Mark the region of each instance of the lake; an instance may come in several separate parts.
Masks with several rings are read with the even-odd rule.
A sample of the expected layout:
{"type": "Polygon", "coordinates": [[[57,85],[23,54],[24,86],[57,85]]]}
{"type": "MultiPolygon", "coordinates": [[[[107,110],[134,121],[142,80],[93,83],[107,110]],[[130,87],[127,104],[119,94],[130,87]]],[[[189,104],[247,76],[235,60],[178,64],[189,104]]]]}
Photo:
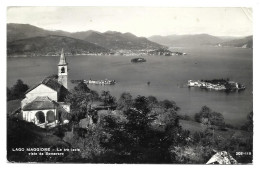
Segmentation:
{"type": "MultiPolygon", "coordinates": [[[[142,95],[152,95],[161,100],[165,99],[174,100],[181,109],[180,113],[192,116],[201,109],[202,105],[206,105],[215,111],[223,114],[226,122],[235,125],[242,125],[246,120],[246,115],[253,110],[253,82],[253,72],[252,68],[253,64],[253,49],[231,48],[206,47],[189,48],[174,48],[174,51],[178,51],[188,53],[184,56],[142,56],[148,62],[135,64],[130,62],[135,56],[68,56],[67,61],[69,64],[69,80],[82,79],[91,79],[96,80],[108,78],[116,80],[117,84],[113,86],[107,86],[91,85],[90,88],[99,92],[103,90],[110,91],[112,95],[118,98],[122,92],[130,92],[133,96],[142,95]],[[227,94],[222,92],[202,90],[198,88],[189,88],[181,86],[187,83],[187,80],[211,79],[216,78],[229,78],[234,81],[239,82],[246,86],[246,90],[239,93],[231,93],[227,94]],[[146,84],[150,80],[150,86],[146,84]]],[[[7,86],[11,86],[15,83],[17,79],[21,79],[30,86],[38,83],[47,75],[57,74],[57,65],[60,57],[50,57],[7,58],[7,86]]],[[[73,84],[69,83],[69,87],[72,88],[73,84]]]]}

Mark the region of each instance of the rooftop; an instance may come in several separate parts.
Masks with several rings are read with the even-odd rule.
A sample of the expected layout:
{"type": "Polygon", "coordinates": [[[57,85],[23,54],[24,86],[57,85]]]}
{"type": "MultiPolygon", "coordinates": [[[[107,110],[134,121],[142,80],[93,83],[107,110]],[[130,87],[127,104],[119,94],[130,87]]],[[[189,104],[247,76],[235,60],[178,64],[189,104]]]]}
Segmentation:
{"type": "Polygon", "coordinates": [[[24,106],[23,109],[25,111],[34,110],[38,110],[55,109],[57,106],[58,108],[58,103],[50,99],[49,97],[45,96],[38,96],[36,99],[29,103],[24,106]]]}
{"type": "Polygon", "coordinates": [[[43,84],[52,89],[56,91],[57,93],[58,91],[58,101],[64,101],[67,94],[69,94],[69,92],[64,86],[60,84],[56,78],[52,77],[48,77],[46,78],[39,83],[35,85],[26,91],[25,94],[29,93],[31,91],[37,87],[41,84],[43,84]]]}

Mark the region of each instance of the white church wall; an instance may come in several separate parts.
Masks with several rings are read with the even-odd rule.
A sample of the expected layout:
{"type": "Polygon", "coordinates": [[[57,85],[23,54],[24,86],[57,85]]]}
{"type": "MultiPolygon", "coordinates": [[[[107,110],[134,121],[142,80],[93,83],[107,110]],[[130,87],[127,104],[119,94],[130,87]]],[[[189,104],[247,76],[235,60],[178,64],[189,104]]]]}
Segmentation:
{"type": "Polygon", "coordinates": [[[23,120],[30,122],[33,122],[34,117],[36,112],[34,111],[23,111],[23,120]]]}
{"type": "Polygon", "coordinates": [[[27,121],[28,122],[32,122],[36,124],[39,122],[37,122],[36,113],[40,111],[44,113],[45,119],[46,124],[47,122],[47,112],[50,111],[54,112],[55,116],[55,117],[57,120],[56,109],[49,109],[47,110],[38,110],[26,111],[22,111],[23,115],[23,120],[27,121]]]}
{"type": "Polygon", "coordinates": [[[57,92],[54,90],[50,88],[43,84],[40,84],[40,85],[32,90],[26,94],[26,98],[27,98],[26,102],[28,103],[34,100],[36,97],[41,96],[47,96],[51,99],[55,101],[57,101],[57,92]]]}

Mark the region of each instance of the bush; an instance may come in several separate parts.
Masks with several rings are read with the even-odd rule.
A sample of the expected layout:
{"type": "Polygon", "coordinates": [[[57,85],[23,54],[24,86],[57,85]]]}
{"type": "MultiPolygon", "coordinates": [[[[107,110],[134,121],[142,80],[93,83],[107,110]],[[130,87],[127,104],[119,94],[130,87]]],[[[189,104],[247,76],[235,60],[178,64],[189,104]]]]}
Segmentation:
{"type": "Polygon", "coordinates": [[[172,108],[177,111],[180,109],[176,104],[174,101],[164,100],[159,103],[163,106],[163,107],[167,109],[172,108]]]}
{"type": "Polygon", "coordinates": [[[209,107],[205,106],[202,107],[200,112],[195,114],[194,117],[194,119],[195,121],[200,123],[212,125],[219,126],[220,130],[221,129],[225,128],[224,116],[220,113],[212,111],[209,107]]]}
{"type": "Polygon", "coordinates": [[[241,130],[250,131],[248,132],[253,132],[253,112],[250,112],[247,116],[247,121],[241,128],[241,130]]]}
{"type": "Polygon", "coordinates": [[[129,93],[123,92],[125,93],[122,93],[117,103],[117,109],[120,110],[125,111],[131,108],[133,104],[133,102],[132,95],[129,93]]]}
{"type": "Polygon", "coordinates": [[[239,129],[237,127],[231,124],[227,123],[225,125],[226,128],[235,129],[239,129]]]}
{"type": "Polygon", "coordinates": [[[206,147],[203,146],[199,144],[200,145],[194,145],[178,147],[173,147],[171,148],[172,160],[173,160],[177,163],[182,164],[202,164],[206,163],[213,154],[214,154],[211,148],[206,146],[206,147]]]}
{"type": "Polygon", "coordinates": [[[191,120],[191,117],[190,116],[185,114],[186,115],[178,115],[181,120],[187,120],[187,121],[191,120]]]}

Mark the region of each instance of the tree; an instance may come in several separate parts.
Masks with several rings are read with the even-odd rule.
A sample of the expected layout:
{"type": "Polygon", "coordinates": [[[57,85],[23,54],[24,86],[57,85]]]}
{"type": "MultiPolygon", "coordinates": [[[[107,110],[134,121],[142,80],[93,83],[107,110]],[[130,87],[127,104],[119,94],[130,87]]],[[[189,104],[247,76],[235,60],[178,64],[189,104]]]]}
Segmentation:
{"type": "Polygon", "coordinates": [[[84,82],[80,82],[77,86],[74,87],[74,90],[77,91],[81,91],[85,93],[89,93],[91,91],[88,87],[84,82]]]}
{"type": "Polygon", "coordinates": [[[211,114],[211,109],[210,108],[206,106],[202,106],[202,107],[199,113],[196,113],[194,117],[195,121],[201,123],[204,118],[209,118],[210,112],[211,114]]]}
{"type": "MultiPolygon", "coordinates": [[[[132,107],[125,111],[124,114],[126,117],[127,121],[122,122],[118,122],[115,118],[109,115],[105,117],[103,122],[105,131],[108,136],[101,142],[103,147],[104,147],[109,151],[113,153],[113,161],[111,162],[122,163],[170,163],[171,161],[170,154],[168,149],[172,143],[172,135],[170,131],[178,122],[175,120],[168,119],[173,122],[167,131],[167,132],[162,131],[158,131],[152,128],[151,123],[153,123],[156,118],[158,113],[151,113],[149,106],[149,101],[147,97],[139,96],[134,99],[132,107]]],[[[171,110],[175,112],[174,109],[169,109],[169,116],[171,110]]]]}
{"type": "Polygon", "coordinates": [[[7,86],[7,101],[12,100],[13,96],[12,98],[12,92],[7,86]]]}
{"type": "Polygon", "coordinates": [[[154,109],[150,112],[153,113],[158,113],[156,114],[157,118],[156,120],[161,124],[159,125],[164,125],[166,126],[171,124],[177,122],[176,124],[180,123],[179,122],[178,116],[176,111],[173,109],[166,109],[158,108],[160,109],[156,108],[158,109],[154,109]]]}
{"type": "Polygon", "coordinates": [[[129,93],[126,92],[122,93],[117,103],[117,109],[119,110],[126,111],[132,107],[133,103],[132,95],[129,93]]]}
{"type": "Polygon", "coordinates": [[[176,104],[176,102],[168,100],[164,100],[160,102],[160,103],[163,107],[167,109],[172,108],[177,111],[180,109],[176,104]]]}
{"type": "Polygon", "coordinates": [[[24,84],[22,80],[18,79],[16,83],[11,89],[7,88],[7,99],[10,100],[20,99],[24,98],[25,95],[23,94],[29,89],[28,85],[24,84]]]}
{"type": "Polygon", "coordinates": [[[241,129],[246,131],[253,132],[253,112],[250,112],[247,116],[247,121],[241,128],[241,129]]]}
{"type": "Polygon", "coordinates": [[[207,106],[203,106],[198,114],[197,112],[194,117],[195,121],[209,126],[210,128],[213,125],[218,126],[220,128],[224,128],[225,126],[224,116],[220,113],[213,111],[208,107],[207,106]]]}
{"type": "Polygon", "coordinates": [[[74,161],[78,159],[82,162],[83,160],[81,159],[84,159],[85,162],[97,162],[98,159],[102,158],[102,153],[104,153],[104,149],[101,147],[100,143],[100,139],[102,135],[101,129],[98,128],[100,127],[97,127],[93,128],[89,128],[88,130],[80,128],[75,129],[72,135],[68,134],[66,134],[66,135],[63,139],[67,142],[74,148],[79,148],[81,152],[75,153],[81,156],[74,156],[76,155],[72,153],[71,155],[66,157],[65,160],[67,159],[70,161],[74,161]]]}
{"type": "Polygon", "coordinates": [[[159,101],[158,101],[156,97],[152,96],[149,96],[147,97],[149,105],[150,108],[154,108],[154,107],[158,106],[159,101]]]}
{"type": "Polygon", "coordinates": [[[103,101],[105,106],[110,105],[114,105],[116,101],[115,97],[112,96],[109,91],[103,91],[102,90],[101,97],[103,101]]]}
{"type": "Polygon", "coordinates": [[[86,84],[82,83],[79,83],[66,98],[65,101],[71,104],[71,112],[73,117],[72,119],[76,121],[78,121],[81,119],[85,118],[85,117],[89,112],[89,103],[96,99],[98,95],[95,91],[90,91],[86,84]]]}
{"type": "Polygon", "coordinates": [[[224,118],[222,114],[217,112],[214,112],[210,113],[209,117],[209,121],[210,121],[212,125],[214,125],[218,126],[222,128],[226,126],[225,125],[224,118]]]}

